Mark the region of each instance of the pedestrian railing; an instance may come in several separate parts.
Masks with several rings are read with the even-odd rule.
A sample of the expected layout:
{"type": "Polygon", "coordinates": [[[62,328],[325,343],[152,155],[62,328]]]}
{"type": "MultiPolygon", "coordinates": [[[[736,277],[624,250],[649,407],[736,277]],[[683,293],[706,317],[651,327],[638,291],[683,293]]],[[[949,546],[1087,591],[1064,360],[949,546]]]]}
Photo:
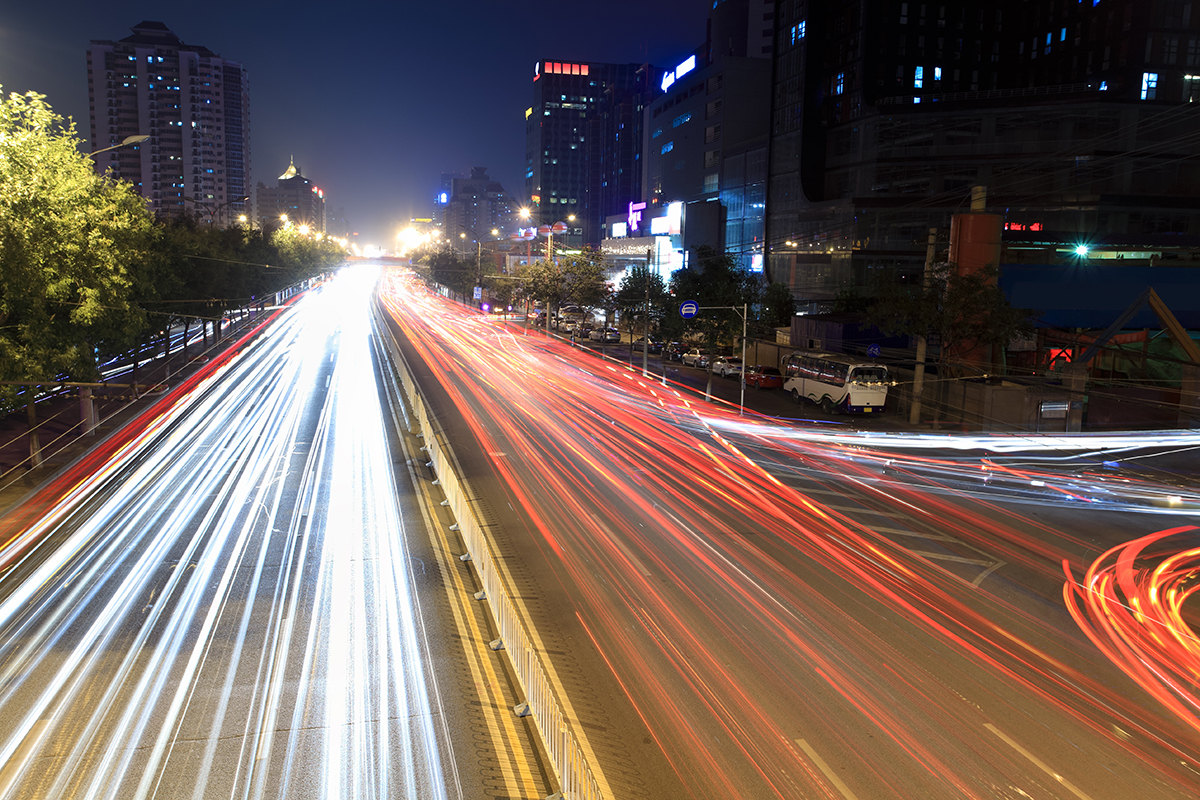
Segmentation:
{"type": "Polygon", "coordinates": [[[385,344],[403,390],[415,433],[422,438],[428,465],[433,471],[456,522],[451,528],[460,534],[467,551],[460,558],[474,565],[483,588],[477,598],[487,602],[500,637],[489,644],[493,650],[502,650],[507,654],[526,700],[513,708],[515,714],[533,718],[559,784],[561,797],[573,800],[601,800],[602,796],[584,751],[566,720],[539,654],[516,607],[493,552],[487,524],[483,520],[470,485],[460,478],[453,452],[436,420],[430,417],[427,405],[399,347],[385,323],[375,326],[385,344]]]}

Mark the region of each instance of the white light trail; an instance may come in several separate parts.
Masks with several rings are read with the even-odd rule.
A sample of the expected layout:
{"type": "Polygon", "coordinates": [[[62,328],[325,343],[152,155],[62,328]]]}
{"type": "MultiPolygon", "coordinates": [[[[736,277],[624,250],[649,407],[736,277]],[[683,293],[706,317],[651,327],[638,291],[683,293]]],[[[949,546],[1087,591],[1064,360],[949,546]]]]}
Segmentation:
{"type": "Polygon", "coordinates": [[[401,515],[397,504],[370,351],[368,302],[375,274],[358,270],[305,299],[216,377],[180,403],[120,465],[50,512],[38,533],[63,539],[0,605],[0,798],[63,796],[94,798],[446,797],[446,788],[417,629],[401,515]]]}

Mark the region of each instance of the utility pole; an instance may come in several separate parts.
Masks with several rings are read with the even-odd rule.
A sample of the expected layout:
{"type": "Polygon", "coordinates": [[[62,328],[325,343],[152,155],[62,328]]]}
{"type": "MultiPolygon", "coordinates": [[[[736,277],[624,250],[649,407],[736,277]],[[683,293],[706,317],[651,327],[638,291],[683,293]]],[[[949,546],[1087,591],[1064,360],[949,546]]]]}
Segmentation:
{"type": "MultiPolygon", "coordinates": [[[[918,336],[916,351],[916,361],[909,420],[909,425],[916,426],[920,423],[921,404],[923,389],[925,364],[927,348],[927,337],[923,334],[918,336]]],[[[935,253],[937,238],[937,228],[929,228],[926,259],[923,277],[923,292],[928,292],[935,253]]]]}
{"type": "Polygon", "coordinates": [[[650,273],[653,249],[648,246],[647,250],[644,317],[643,358],[643,377],[649,377],[648,368],[649,332],[650,273]]]}

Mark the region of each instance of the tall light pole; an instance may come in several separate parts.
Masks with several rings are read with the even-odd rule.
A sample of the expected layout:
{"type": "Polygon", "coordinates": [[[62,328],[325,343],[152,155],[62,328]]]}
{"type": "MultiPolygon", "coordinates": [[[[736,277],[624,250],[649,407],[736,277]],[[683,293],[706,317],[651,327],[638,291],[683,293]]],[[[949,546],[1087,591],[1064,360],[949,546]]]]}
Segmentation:
{"type": "MultiPolygon", "coordinates": [[[[546,237],[546,260],[551,261],[553,257],[553,248],[552,241],[555,234],[565,234],[569,229],[568,222],[574,222],[576,218],[574,214],[569,214],[565,221],[560,220],[552,224],[543,223],[537,227],[537,234],[546,237]]],[[[537,222],[536,218],[528,208],[521,208],[519,214],[522,219],[537,222]]]]}
{"type": "Polygon", "coordinates": [[[90,158],[99,154],[127,146],[141,143],[150,139],[150,135],[131,135],[122,140],[119,144],[93,151],[87,154],[90,158]]]}
{"type": "MultiPolygon", "coordinates": [[[[460,231],[460,239],[465,240],[468,232],[472,234],[477,245],[476,270],[475,276],[476,280],[476,286],[482,286],[482,267],[481,263],[482,247],[482,238],[478,231],[459,224],[460,231]]],[[[495,239],[499,234],[499,229],[492,229],[491,234],[495,239]]]]}
{"type": "MultiPolygon", "coordinates": [[[[744,303],[742,307],[731,306],[727,307],[720,306],[714,307],[698,307],[698,310],[732,310],[740,314],[743,321],[742,350],[741,389],[741,396],[739,410],[739,415],[744,414],[745,380],[745,371],[746,367],[745,356],[747,334],[748,304],[744,303]]],[[[706,400],[711,399],[711,395],[706,394],[706,400]]],[[[710,363],[710,384],[711,386],[711,372],[712,368],[710,363]]]]}
{"type": "MultiPolygon", "coordinates": [[[[543,223],[538,228],[538,234],[546,236],[547,240],[546,249],[546,261],[553,264],[553,253],[552,238],[555,233],[565,233],[569,229],[566,221],[560,220],[552,225],[543,223]]],[[[552,299],[548,297],[546,313],[546,336],[550,337],[550,323],[552,310],[549,304],[552,299]]],[[[519,214],[522,219],[534,221],[534,216],[528,207],[520,209],[519,214]]],[[[575,215],[568,215],[568,220],[575,221],[575,215]]]]}

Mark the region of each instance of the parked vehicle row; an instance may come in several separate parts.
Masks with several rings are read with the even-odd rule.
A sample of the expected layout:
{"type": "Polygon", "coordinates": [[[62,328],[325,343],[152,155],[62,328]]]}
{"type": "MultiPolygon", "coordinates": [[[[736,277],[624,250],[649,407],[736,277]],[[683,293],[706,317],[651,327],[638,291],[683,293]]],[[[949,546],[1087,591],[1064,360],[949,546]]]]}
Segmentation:
{"type": "MultiPolygon", "coordinates": [[[[736,378],[744,374],[745,385],[761,389],[783,388],[797,404],[807,399],[829,413],[879,413],[885,409],[889,383],[887,366],[852,356],[814,351],[796,351],[784,357],[779,368],[767,365],[744,365],[741,358],[733,356],[718,356],[703,348],[680,342],[661,342],[641,335],[631,342],[632,350],[661,354],[663,361],[680,362],[686,366],[707,369],[721,377],[736,378]]],[[[560,329],[597,342],[621,342],[621,334],[617,328],[597,327],[578,319],[560,320],[560,329]]],[[[545,311],[538,315],[536,324],[545,325],[545,311]]]]}

